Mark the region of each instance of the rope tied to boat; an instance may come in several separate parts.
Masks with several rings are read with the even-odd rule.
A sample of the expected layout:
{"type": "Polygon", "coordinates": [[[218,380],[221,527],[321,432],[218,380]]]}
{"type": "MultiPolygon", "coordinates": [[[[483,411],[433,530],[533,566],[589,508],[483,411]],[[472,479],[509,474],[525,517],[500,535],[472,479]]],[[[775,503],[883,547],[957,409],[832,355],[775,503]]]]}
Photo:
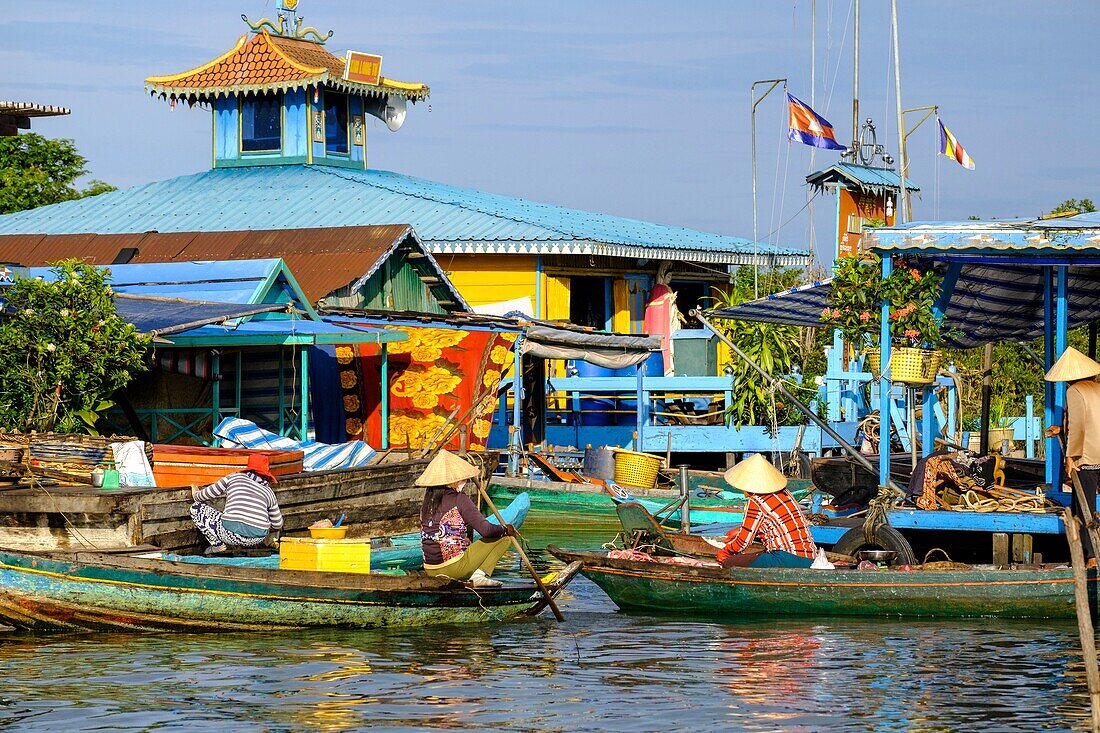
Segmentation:
{"type": "Polygon", "coordinates": [[[877,542],[875,538],[877,531],[880,526],[889,524],[888,511],[904,497],[903,493],[888,486],[881,486],[876,497],[869,502],[866,516],[863,525],[864,542],[873,546],[877,542]]]}

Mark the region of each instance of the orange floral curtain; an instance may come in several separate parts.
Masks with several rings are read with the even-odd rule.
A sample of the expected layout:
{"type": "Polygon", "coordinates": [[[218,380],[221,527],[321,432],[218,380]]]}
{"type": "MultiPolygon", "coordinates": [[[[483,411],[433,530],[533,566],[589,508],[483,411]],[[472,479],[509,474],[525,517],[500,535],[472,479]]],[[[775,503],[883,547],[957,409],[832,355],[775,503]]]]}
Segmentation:
{"type": "MultiPolygon", "coordinates": [[[[389,378],[390,398],[389,443],[392,448],[421,448],[435,436],[436,446],[441,437],[451,434],[444,447],[458,449],[460,443],[459,424],[467,424],[467,448],[473,450],[484,450],[490,430],[492,414],[498,403],[496,393],[503,374],[512,364],[512,348],[518,334],[442,328],[387,326],[405,331],[410,335],[408,340],[389,344],[389,378]],[[447,426],[448,417],[453,412],[454,420],[447,426]]],[[[349,436],[365,424],[368,442],[378,447],[382,424],[380,401],[381,362],[379,346],[359,345],[357,405],[365,408],[361,414],[351,415],[347,390],[350,381],[341,376],[349,436]]]]}

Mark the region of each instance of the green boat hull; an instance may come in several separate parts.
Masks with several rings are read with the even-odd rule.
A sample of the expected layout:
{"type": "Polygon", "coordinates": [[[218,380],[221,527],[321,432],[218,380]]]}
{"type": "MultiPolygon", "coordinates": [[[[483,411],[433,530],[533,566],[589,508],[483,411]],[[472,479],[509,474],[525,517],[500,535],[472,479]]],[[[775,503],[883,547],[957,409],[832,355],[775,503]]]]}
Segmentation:
{"type": "MultiPolygon", "coordinates": [[[[612,559],[602,552],[579,552],[548,548],[560,560],[583,563],[581,573],[599,586],[620,609],[721,619],[760,618],[791,616],[1076,618],[1072,570],[870,571],[814,570],[695,567],[612,559]]],[[[1089,573],[1089,596],[1095,614],[1098,582],[1095,570],[1089,573]]]]}
{"type": "MultiPolygon", "coordinates": [[[[503,621],[539,613],[545,602],[532,583],[507,583],[500,587],[474,588],[443,578],[280,570],[246,567],[214,566],[93,553],[66,555],[58,553],[28,554],[0,550],[0,620],[17,628],[32,630],[264,630],[334,626],[361,628],[503,621]]],[[[552,595],[560,591],[580,566],[568,567],[547,585],[552,595]]]]}

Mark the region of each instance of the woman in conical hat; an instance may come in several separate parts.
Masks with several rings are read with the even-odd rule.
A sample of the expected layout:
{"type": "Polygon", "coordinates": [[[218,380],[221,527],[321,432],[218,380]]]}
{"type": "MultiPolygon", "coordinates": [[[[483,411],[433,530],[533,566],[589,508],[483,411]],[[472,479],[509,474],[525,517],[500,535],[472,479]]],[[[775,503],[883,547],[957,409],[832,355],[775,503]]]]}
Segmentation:
{"type": "Polygon", "coordinates": [[[733,487],[745,493],[748,499],[743,522],[740,528],[731,531],[726,535],[727,543],[718,553],[717,560],[725,567],[778,567],[809,568],[817,554],[817,548],[811,536],[809,526],[796,500],[786,488],[787,480],[762,454],[755,454],[728,470],[724,475],[725,480],[733,487]],[[743,552],[755,539],[765,547],[763,552],[743,552]]]}
{"type": "MultiPolygon", "coordinates": [[[[1100,483],[1100,384],[1094,379],[1100,372],[1100,364],[1070,346],[1045,375],[1045,380],[1053,382],[1067,381],[1065,439],[1067,466],[1077,473],[1087,501],[1095,512],[1097,488],[1100,483]]],[[[1096,552],[1087,533],[1082,533],[1081,539],[1086,558],[1096,558],[1096,552]]],[[[1052,426],[1047,431],[1048,436],[1058,435],[1063,429],[1058,426],[1052,426]]],[[[1075,494],[1072,502],[1074,514],[1081,516],[1075,494]]]]}
{"type": "Polygon", "coordinates": [[[463,491],[467,481],[479,477],[479,470],[464,459],[446,450],[440,450],[414,484],[426,488],[421,514],[421,536],[425,571],[430,575],[442,575],[463,581],[470,580],[476,585],[501,585],[489,577],[500,559],[510,546],[507,536],[516,533],[511,524],[502,527],[487,520],[463,491]],[[479,532],[483,539],[473,542],[471,536],[473,531],[479,532]]]}

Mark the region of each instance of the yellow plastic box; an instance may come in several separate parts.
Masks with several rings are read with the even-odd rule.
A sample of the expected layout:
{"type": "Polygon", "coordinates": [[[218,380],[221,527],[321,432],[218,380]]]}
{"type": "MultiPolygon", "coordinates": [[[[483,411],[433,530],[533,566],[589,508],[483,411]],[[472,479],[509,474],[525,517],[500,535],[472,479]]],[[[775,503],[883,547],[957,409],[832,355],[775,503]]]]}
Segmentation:
{"type": "Polygon", "coordinates": [[[281,539],[279,544],[280,556],[280,569],[335,572],[370,573],[370,539],[319,539],[294,537],[281,539]]]}

